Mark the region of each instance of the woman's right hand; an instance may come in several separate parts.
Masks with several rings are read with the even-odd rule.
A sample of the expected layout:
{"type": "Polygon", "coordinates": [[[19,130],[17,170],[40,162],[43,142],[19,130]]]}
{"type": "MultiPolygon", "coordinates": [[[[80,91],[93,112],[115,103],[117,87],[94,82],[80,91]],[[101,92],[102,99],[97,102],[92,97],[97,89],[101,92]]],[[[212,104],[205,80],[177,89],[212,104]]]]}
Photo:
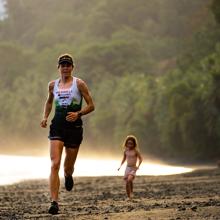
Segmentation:
{"type": "Polygon", "coordinates": [[[43,119],[40,124],[40,125],[42,128],[46,128],[47,126],[47,119],[43,119]]]}

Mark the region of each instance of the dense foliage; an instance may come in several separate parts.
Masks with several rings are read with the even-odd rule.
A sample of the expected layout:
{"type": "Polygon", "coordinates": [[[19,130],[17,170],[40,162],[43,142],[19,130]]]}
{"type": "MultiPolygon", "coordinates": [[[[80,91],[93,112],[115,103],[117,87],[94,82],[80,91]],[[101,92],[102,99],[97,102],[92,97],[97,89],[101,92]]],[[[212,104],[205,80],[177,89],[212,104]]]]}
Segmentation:
{"type": "Polygon", "coordinates": [[[190,162],[215,160],[219,157],[220,149],[220,88],[220,4],[218,0],[147,0],[110,0],[18,0],[5,0],[6,15],[0,22],[0,74],[1,78],[0,109],[0,133],[3,138],[1,148],[5,148],[5,142],[10,146],[11,136],[26,140],[46,142],[46,131],[39,127],[44,103],[47,95],[47,85],[49,81],[58,77],[56,66],[56,59],[60,53],[68,52],[74,55],[77,66],[74,74],[87,82],[94,98],[96,106],[96,111],[85,119],[85,140],[95,148],[103,149],[110,148],[116,152],[125,136],[132,133],[138,137],[142,152],[159,157],[190,162]]]}

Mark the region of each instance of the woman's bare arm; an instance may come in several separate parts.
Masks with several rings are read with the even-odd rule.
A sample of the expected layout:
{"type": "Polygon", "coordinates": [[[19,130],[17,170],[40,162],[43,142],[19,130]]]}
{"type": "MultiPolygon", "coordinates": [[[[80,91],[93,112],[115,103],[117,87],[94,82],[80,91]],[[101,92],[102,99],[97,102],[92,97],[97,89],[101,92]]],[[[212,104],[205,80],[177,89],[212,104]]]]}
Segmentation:
{"type": "Polygon", "coordinates": [[[54,83],[56,82],[53,81],[49,83],[48,86],[48,96],[45,103],[44,108],[43,118],[40,124],[42,128],[46,128],[47,126],[47,120],[52,109],[54,95],[53,94],[54,83]]]}

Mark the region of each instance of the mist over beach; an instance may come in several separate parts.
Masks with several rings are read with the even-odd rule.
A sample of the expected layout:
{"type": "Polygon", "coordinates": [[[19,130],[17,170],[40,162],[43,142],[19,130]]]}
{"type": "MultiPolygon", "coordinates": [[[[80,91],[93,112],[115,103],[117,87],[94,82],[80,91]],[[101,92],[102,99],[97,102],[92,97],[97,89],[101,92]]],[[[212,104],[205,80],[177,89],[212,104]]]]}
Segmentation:
{"type": "MultiPolygon", "coordinates": [[[[75,76],[84,80],[88,85],[94,98],[96,109],[92,114],[83,118],[85,131],[83,144],[88,152],[99,154],[111,152],[116,157],[121,154],[121,145],[124,137],[130,134],[137,136],[142,154],[147,158],[153,158],[178,164],[209,163],[215,164],[219,159],[220,150],[219,146],[220,138],[218,126],[219,110],[218,100],[219,88],[218,76],[219,72],[219,23],[218,0],[195,0],[191,2],[174,0],[126,1],[104,1],[96,0],[88,1],[66,0],[62,2],[55,0],[51,3],[41,0],[35,1],[23,0],[19,1],[3,0],[4,16],[0,21],[0,65],[1,85],[0,106],[1,110],[0,131],[1,136],[0,149],[1,154],[40,156],[47,148],[48,129],[42,129],[38,126],[42,118],[43,107],[47,94],[48,82],[59,77],[57,70],[57,57],[64,52],[72,54],[76,65],[74,72],[75,76]]],[[[48,118],[48,125],[53,117],[48,118]]]]}

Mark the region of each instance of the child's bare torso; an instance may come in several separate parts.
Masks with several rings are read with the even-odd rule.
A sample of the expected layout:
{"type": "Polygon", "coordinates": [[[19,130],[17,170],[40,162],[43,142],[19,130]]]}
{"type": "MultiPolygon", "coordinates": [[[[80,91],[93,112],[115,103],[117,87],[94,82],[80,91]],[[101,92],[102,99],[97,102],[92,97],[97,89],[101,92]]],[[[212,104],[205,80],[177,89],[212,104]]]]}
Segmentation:
{"type": "Polygon", "coordinates": [[[125,151],[127,162],[127,166],[132,167],[136,167],[137,159],[137,154],[136,150],[129,150],[129,149],[125,151]]]}

